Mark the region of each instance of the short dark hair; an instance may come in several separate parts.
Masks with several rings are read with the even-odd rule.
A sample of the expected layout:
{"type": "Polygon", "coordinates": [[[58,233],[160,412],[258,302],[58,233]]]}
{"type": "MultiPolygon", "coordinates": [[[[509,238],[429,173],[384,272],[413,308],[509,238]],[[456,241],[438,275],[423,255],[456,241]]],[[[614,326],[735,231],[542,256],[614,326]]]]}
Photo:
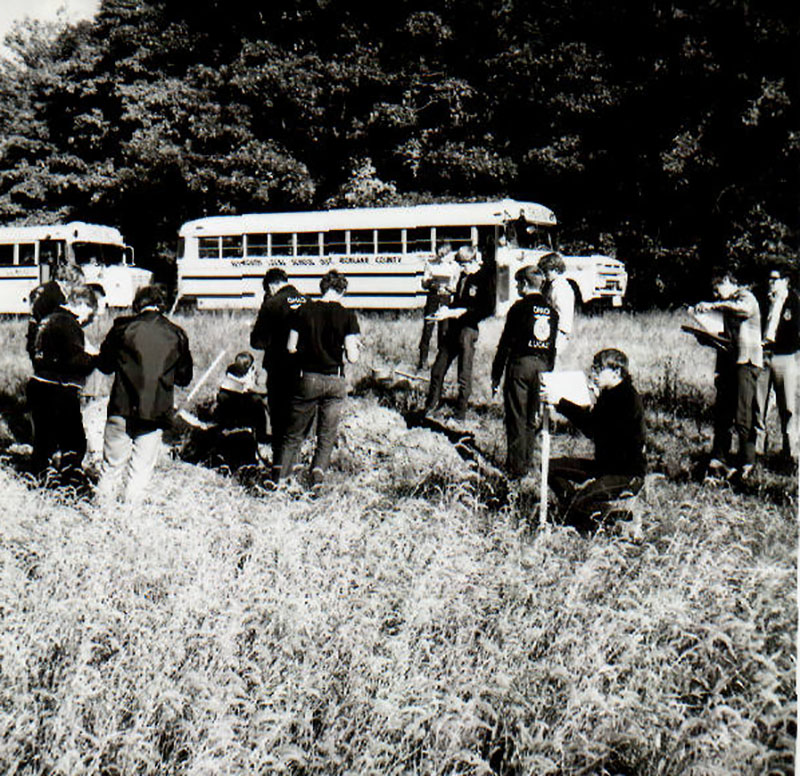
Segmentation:
{"type": "Polygon", "coordinates": [[[727,279],[737,285],[740,285],[741,279],[740,272],[732,267],[716,268],[712,273],[711,280],[712,287],[727,279]]]}
{"type": "Polygon", "coordinates": [[[629,376],[629,361],[627,356],[623,351],[612,348],[600,350],[594,355],[591,368],[599,370],[606,368],[616,369],[623,377],[629,376]]]}
{"type": "Polygon", "coordinates": [[[67,304],[73,304],[84,303],[96,311],[98,307],[97,293],[90,286],[80,283],[71,287],[67,295],[67,304]]]}
{"type": "Polygon", "coordinates": [[[237,377],[243,377],[253,365],[254,361],[253,355],[248,351],[242,351],[236,355],[233,363],[229,365],[226,371],[231,374],[237,377]]]}
{"type": "Polygon", "coordinates": [[[542,256],[539,261],[538,264],[539,269],[543,272],[554,270],[560,274],[565,272],[566,266],[563,258],[561,254],[557,252],[551,252],[542,256]]]}
{"type": "Polygon", "coordinates": [[[263,286],[264,290],[268,290],[269,285],[288,282],[288,275],[282,268],[273,267],[266,272],[263,279],[263,286]]]}
{"type": "Polygon", "coordinates": [[[166,297],[164,292],[160,286],[153,284],[141,287],[136,293],[133,302],[133,310],[137,314],[147,307],[154,307],[163,312],[166,307],[166,297]]]}
{"type": "Polygon", "coordinates": [[[520,268],[516,271],[514,276],[515,282],[523,281],[529,286],[535,284],[537,278],[542,279],[542,274],[541,269],[535,265],[527,265],[520,268]]]}
{"type": "Polygon", "coordinates": [[[320,281],[320,289],[323,295],[329,290],[333,290],[340,294],[344,294],[348,286],[348,281],[346,277],[337,270],[332,269],[325,274],[320,281]]]}

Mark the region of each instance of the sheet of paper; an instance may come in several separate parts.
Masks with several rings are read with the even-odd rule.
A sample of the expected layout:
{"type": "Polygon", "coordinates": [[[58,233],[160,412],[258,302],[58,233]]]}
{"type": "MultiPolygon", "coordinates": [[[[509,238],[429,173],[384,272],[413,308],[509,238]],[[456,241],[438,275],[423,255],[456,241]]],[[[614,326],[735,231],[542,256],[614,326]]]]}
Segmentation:
{"type": "Polygon", "coordinates": [[[541,374],[541,381],[547,393],[549,403],[556,404],[563,398],[568,400],[580,406],[588,406],[593,403],[586,376],[581,370],[565,370],[561,371],[545,372],[541,374]]]}
{"type": "Polygon", "coordinates": [[[715,310],[704,312],[698,312],[692,308],[690,315],[700,328],[711,333],[721,335],[724,329],[723,314],[721,311],[715,310]]]}

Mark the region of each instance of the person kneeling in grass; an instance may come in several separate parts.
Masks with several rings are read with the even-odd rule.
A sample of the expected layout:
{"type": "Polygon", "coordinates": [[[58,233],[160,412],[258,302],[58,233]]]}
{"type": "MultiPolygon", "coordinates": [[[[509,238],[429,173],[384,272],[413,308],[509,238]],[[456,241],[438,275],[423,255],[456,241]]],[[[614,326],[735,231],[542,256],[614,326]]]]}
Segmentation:
{"type": "Polygon", "coordinates": [[[548,482],[563,508],[564,522],[584,532],[597,528],[603,519],[602,510],[604,502],[615,499],[625,492],[636,493],[642,488],[646,472],[644,411],[640,396],[633,385],[628,370],[628,358],[621,350],[605,349],[595,354],[591,369],[591,380],[598,397],[593,407],[582,407],[562,397],[555,408],[595,442],[595,459],[567,457],[554,459],[550,462],[548,482]]]}

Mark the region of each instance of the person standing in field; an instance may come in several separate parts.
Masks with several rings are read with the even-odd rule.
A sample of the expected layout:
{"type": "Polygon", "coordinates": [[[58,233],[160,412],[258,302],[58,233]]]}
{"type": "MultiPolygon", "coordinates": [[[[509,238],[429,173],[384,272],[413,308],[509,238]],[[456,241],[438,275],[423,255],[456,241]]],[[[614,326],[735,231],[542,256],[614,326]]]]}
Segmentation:
{"type": "Polygon", "coordinates": [[[431,372],[430,386],[424,409],[426,416],[440,408],[445,376],[453,361],[458,358],[458,381],[459,389],[455,417],[462,420],[465,416],[472,387],[472,377],[475,349],[479,334],[479,323],[494,313],[495,297],[495,267],[487,263],[481,263],[473,246],[464,246],[457,251],[456,261],[461,265],[461,271],[451,303],[436,314],[436,320],[448,320],[447,331],[439,347],[431,372]]]}
{"type": "Polygon", "coordinates": [[[441,345],[442,340],[446,332],[447,320],[436,322],[433,317],[443,304],[448,303],[454,291],[460,266],[455,261],[451,245],[448,241],[438,247],[435,260],[426,262],[421,287],[427,291],[423,315],[423,327],[419,346],[418,371],[427,367],[431,337],[435,328],[438,328],[437,347],[441,345]]]}
{"type": "MultiPolygon", "coordinates": [[[[287,343],[290,330],[290,319],[307,301],[289,281],[286,272],[279,268],[271,268],[266,272],[263,282],[265,295],[250,336],[250,346],[264,351],[263,366],[267,373],[267,402],[271,425],[272,467],[279,467],[282,448],[291,411],[291,402],[295,391],[299,373],[296,356],[287,350],[287,343]]],[[[264,460],[266,456],[266,449],[259,444],[259,456],[264,460]]]]}
{"type": "Polygon", "coordinates": [[[44,319],[67,301],[70,290],[84,281],[84,273],[78,265],[69,263],[62,263],[54,266],[52,278],[33,289],[30,295],[30,315],[26,337],[26,350],[33,361],[36,337],[39,326],[44,319]]]}
{"type": "Polygon", "coordinates": [[[551,303],[540,293],[545,278],[535,266],[525,266],[516,271],[515,276],[519,298],[509,309],[491,369],[492,393],[496,392],[505,372],[504,401],[507,444],[506,468],[512,478],[524,477],[529,471],[533,458],[540,391],[540,372],[551,370],[555,359],[558,325],[558,315],[551,303]]]}
{"type": "Polygon", "coordinates": [[[644,411],[641,399],[630,378],[628,357],[619,349],[604,349],[594,355],[591,370],[591,380],[599,397],[593,407],[583,407],[561,397],[555,408],[594,441],[595,454],[593,459],[567,457],[554,459],[550,462],[548,482],[563,508],[564,521],[582,531],[593,530],[602,521],[602,505],[626,492],[635,494],[642,488],[646,472],[644,411]]]}
{"type": "Polygon", "coordinates": [[[554,252],[543,255],[537,265],[542,272],[546,281],[546,287],[545,294],[558,315],[558,332],[556,340],[556,364],[560,361],[569,344],[573,329],[574,322],[575,294],[572,286],[564,275],[566,268],[563,258],[559,253],[554,252]]]}
{"type": "Polygon", "coordinates": [[[797,401],[798,379],[797,355],[800,350],[800,297],[790,281],[789,273],[785,267],[776,264],[769,272],[763,331],[764,368],[758,380],[759,432],[761,445],[765,443],[766,413],[770,389],[774,387],[782,437],[781,457],[790,465],[796,465],[798,454],[797,401]]]}
{"type": "Polygon", "coordinates": [[[277,479],[285,478],[292,473],[299,450],[315,415],[317,416],[317,444],[311,464],[311,482],[316,487],[324,482],[336,438],[338,424],[347,390],[344,368],[344,362],[354,363],[358,360],[360,327],[354,310],[344,308],[341,302],[348,285],[347,278],[336,270],[330,270],[320,281],[321,299],[308,301],[292,314],[287,347],[289,352],[297,354],[299,378],[293,398],[277,479]]]}
{"type": "Polygon", "coordinates": [[[115,374],[108,405],[103,447],[103,465],[97,493],[104,501],[114,498],[123,475],[127,476],[123,500],[130,505],[137,505],[143,499],[157,462],[163,431],[171,422],[175,385],[188,386],[193,376],[193,363],[187,336],[183,330],[165,317],[166,296],[158,285],[148,285],[138,290],[133,301],[133,315],[118,317],[102,343],[97,363],[103,374],[115,374]]]}
{"type": "Polygon", "coordinates": [[[66,298],[37,325],[31,352],[34,374],[27,383],[27,401],[33,423],[33,445],[32,468],[39,475],[49,467],[57,468],[63,481],[76,483],[87,447],[80,402],[80,395],[88,376],[95,368],[95,355],[87,351],[83,329],[91,320],[97,309],[97,300],[93,291],[85,285],[75,285],[68,289],[66,298]]]}
{"type": "Polygon", "coordinates": [[[719,273],[713,278],[712,283],[717,301],[701,302],[695,308],[698,313],[720,311],[723,316],[723,334],[730,344],[727,349],[717,351],[715,374],[716,397],[714,409],[714,434],[708,472],[709,477],[730,477],[736,471],[727,466],[726,459],[730,453],[734,426],[739,444],[737,465],[741,466],[740,476],[743,480],[751,476],[756,459],[756,421],[758,416],[757,389],[759,374],[763,366],[762,340],[759,305],[751,290],[742,284],[735,273],[729,270],[719,273]]]}

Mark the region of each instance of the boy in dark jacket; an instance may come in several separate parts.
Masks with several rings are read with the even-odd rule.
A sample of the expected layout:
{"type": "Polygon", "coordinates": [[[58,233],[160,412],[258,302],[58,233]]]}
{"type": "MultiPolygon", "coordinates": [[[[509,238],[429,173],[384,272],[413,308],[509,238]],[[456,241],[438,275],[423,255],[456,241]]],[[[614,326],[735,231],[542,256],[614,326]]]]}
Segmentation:
{"type": "Polygon", "coordinates": [[[530,468],[536,439],[536,420],[539,407],[540,373],[552,369],[555,357],[558,328],[558,314],[550,303],[541,293],[544,277],[535,266],[527,266],[516,271],[515,278],[520,299],[509,309],[492,367],[492,392],[495,393],[505,372],[504,395],[505,420],[507,440],[507,469],[511,477],[524,477],[530,468]]]}
{"type": "Polygon", "coordinates": [[[124,471],[127,467],[128,480],[125,492],[125,502],[134,504],[140,501],[152,476],[160,447],[163,429],[169,425],[172,416],[174,385],[187,386],[193,376],[193,363],[185,331],[164,317],[165,297],[159,286],[149,285],[138,290],[133,302],[134,315],[117,318],[101,346],[97,367],[106,374],[115,374],[109,402],[103,449],[104,468],[97,490],[101,498],[111,498],[124,471]]]}
{"type": "Polygon", "coordinates": [[[253,355],[246,351],[237,354],[233,362],[229,364],[218,389],[214,414],[216,422],[224,429],[235,429],[240,428],[251,429],[256,439],[259,457],[263,459],[266,454],[267,428],[265,408],[262,400],[263,392],[258,390],[257,375],[253,355]]]}
{"type": "Polygon", "coordinates": [[[592,380],[598,392],[598,399],[592,408],[582,407],[562,398],[555,408],[595,442],[595,455],[593,459],[573,458],[558,458],[550,462],[549,485],[565,508],[564,521],[581,530],[592,530],[601,522],[600,508],[602,503],[616,498],[624,492],[636,493],[641,489],[646,472],[644,412],[642,402],[629,376],[627,355],[616,349],[604,349],[595,354],[592,366],[592,380]]]}
{"type": "Polygon", "coordinates": [[[71,288],[66,299],[38,324],[31,350],[34,373],[27,386],[27,399],[33,422],[34,432],[32,465],[35,472],[40,473],[46,469],[60,452],[60,469],[66,478],[81,467],[87,445],[82,419],[80,394],[88,376],[94,368],[95,357],[87,352],[83,328],[88,324],[97,308],[97,300],[92,290],[83,284],[71,288]]]}

